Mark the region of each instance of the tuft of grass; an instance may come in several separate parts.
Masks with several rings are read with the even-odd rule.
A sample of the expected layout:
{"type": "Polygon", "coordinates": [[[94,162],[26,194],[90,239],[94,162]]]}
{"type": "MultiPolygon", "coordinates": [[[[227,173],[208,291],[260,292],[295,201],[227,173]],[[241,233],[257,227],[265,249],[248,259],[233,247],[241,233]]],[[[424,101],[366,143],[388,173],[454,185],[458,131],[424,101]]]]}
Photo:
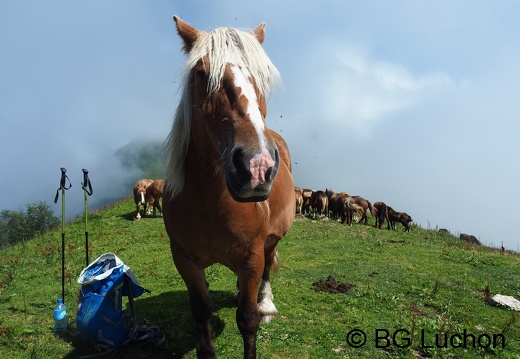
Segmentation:
{"type": "MultiPolygon", "coordinates": [[[[487,297],[497,293],[520,297],[520,258],[516,253],[478,246],[469,247],[456,237],[413,225],[411,232],[381,230],[358,224],[349,227],[333,221],[297,216],[294,225],[280,244],[280,272],[271,279],[279,315],[267,324],[261,324],[258,334],[258,356],[265,358],[377,358],[400,357],[466,358],[483,357],[517,358],[520,351],[520,325],[514,313],[487,305],[487,297]],[[502,334],[506,338],[505,348],[482,345],[461,347],[458,335],[465,332],[478,337],[502,334]],[[314,291],[312,283],[334,276],[338,283],[350,283],[354,286],[346,293],[334,294],[314,291]],[[362,330],[366,335],[366,343],[358,348],[348,344],[346,336],[354,330],[362,330]],[[436,337],[442,345],[448,338],[448,346],[436,345],[436,337]]],[[[54,337],[52,311],[57,297],[61,296],[61,229],[48,233],[41,237],[0,251],[0,358],[72,358],[93,353],[93,349],[80,341],[75,328],[76,297],[79,287],[76,280],[85,265],[84,224],[79,216],[66,225],[66,297],[70,327],[66,336],[54,337]]],[[[136,299],[135,306],[139,322],[159,326],[166,336],[166,342],[160,347],[126,347],[107,358],[195,358],[196,331],[190,311],[186,288],[172,261],[168,240],[161,217],[133,220],[134,204],[128,198],[89,215],[89,261],[106,252],[114,252],[131,268],[143,286],[152,292],[136,299]]],[[[218,357],[233,358],[242,356],[242,341],[235,322],[235,309],[232,298],[236,281],[234,274],[219,264],[206,269],[214,310],[211,322],[218,357]]]]}

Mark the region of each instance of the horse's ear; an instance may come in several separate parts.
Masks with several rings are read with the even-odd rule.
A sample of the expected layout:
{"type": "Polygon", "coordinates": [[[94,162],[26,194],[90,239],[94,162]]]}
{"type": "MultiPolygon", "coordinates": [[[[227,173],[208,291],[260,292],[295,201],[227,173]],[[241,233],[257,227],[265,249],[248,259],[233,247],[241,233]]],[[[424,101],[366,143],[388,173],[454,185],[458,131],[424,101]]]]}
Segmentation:
{"type": "Polygon", "coordinates": [[[262,23],[253,30],[252,33],[256,38],[259,42],[261,44],[262,44],[265,38],[265,28],[266,24],[264,23],[262,23]]]}
{"type": "Polygon", "coordinates": [[[172,16],[176,24],[177,30],[179,35],[182,39],[184,43],[183,49],[188,52],[192,49],[193,45],[198,38],[200,33],[201,32],[183,21],[177,16],[172,16]]]}

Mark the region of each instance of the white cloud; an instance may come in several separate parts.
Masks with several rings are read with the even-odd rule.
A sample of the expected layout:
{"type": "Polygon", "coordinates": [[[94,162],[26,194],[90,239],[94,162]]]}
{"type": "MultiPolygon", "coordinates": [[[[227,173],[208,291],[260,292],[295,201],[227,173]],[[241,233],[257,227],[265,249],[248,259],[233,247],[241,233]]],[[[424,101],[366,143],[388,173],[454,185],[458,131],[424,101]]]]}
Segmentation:
{"type": "MultiPolygon", "coordinates": [[[[337,46],[328,43],[324,48],[337,50],[330,55],[330,59],[322,62],[321,68],[313,78],[314,84],[308,87],[313,91],[312,97],[317,100],[316,106],[322,119],[342,126],[358,135],[363,137],[369,135],[374,126],[388,118],[391,114],[414,105],[427,94],[452,86],[454,82],[449,75],[442,72],[429,73],[414,75],[405,65],[392,63],[385,60],[373,59],[367,52],[353,46],[350,49],[348,44],[337,46]]],[[[316,50],[311,53],[324,53],[324,51],[316,50]]]]}

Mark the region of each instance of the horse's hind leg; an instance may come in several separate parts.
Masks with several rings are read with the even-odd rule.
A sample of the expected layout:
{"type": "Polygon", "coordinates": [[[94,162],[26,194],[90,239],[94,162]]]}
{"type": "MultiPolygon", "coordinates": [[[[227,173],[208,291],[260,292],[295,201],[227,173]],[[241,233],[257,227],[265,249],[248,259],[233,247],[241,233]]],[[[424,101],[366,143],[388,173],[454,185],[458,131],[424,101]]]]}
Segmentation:
{"type": "Polygon", "coordinates": [[[197,346],[197,357],[202,358],[216,358],[215,349],[211,337],[211,332],[209,322],[212,312],[212,305],[204,272],[204,270],[182,256],[174,255],[174,262],[188,289],[191,311],[195,321],[198,333],[197,346]]]}

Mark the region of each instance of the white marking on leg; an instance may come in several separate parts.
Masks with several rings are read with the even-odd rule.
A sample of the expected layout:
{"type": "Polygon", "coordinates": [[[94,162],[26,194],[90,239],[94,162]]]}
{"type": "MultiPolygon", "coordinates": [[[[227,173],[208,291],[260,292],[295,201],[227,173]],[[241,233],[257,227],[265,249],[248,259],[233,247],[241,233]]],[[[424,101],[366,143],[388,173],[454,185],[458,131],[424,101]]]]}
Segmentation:
{"type": "Polygon", "coordinates": [[[258,301],[259,311],[261,316],[271,315],[278,312],[273,302],[273,296],[270,284],[270,282],[262,280],[259,291],[258,301]]]}

